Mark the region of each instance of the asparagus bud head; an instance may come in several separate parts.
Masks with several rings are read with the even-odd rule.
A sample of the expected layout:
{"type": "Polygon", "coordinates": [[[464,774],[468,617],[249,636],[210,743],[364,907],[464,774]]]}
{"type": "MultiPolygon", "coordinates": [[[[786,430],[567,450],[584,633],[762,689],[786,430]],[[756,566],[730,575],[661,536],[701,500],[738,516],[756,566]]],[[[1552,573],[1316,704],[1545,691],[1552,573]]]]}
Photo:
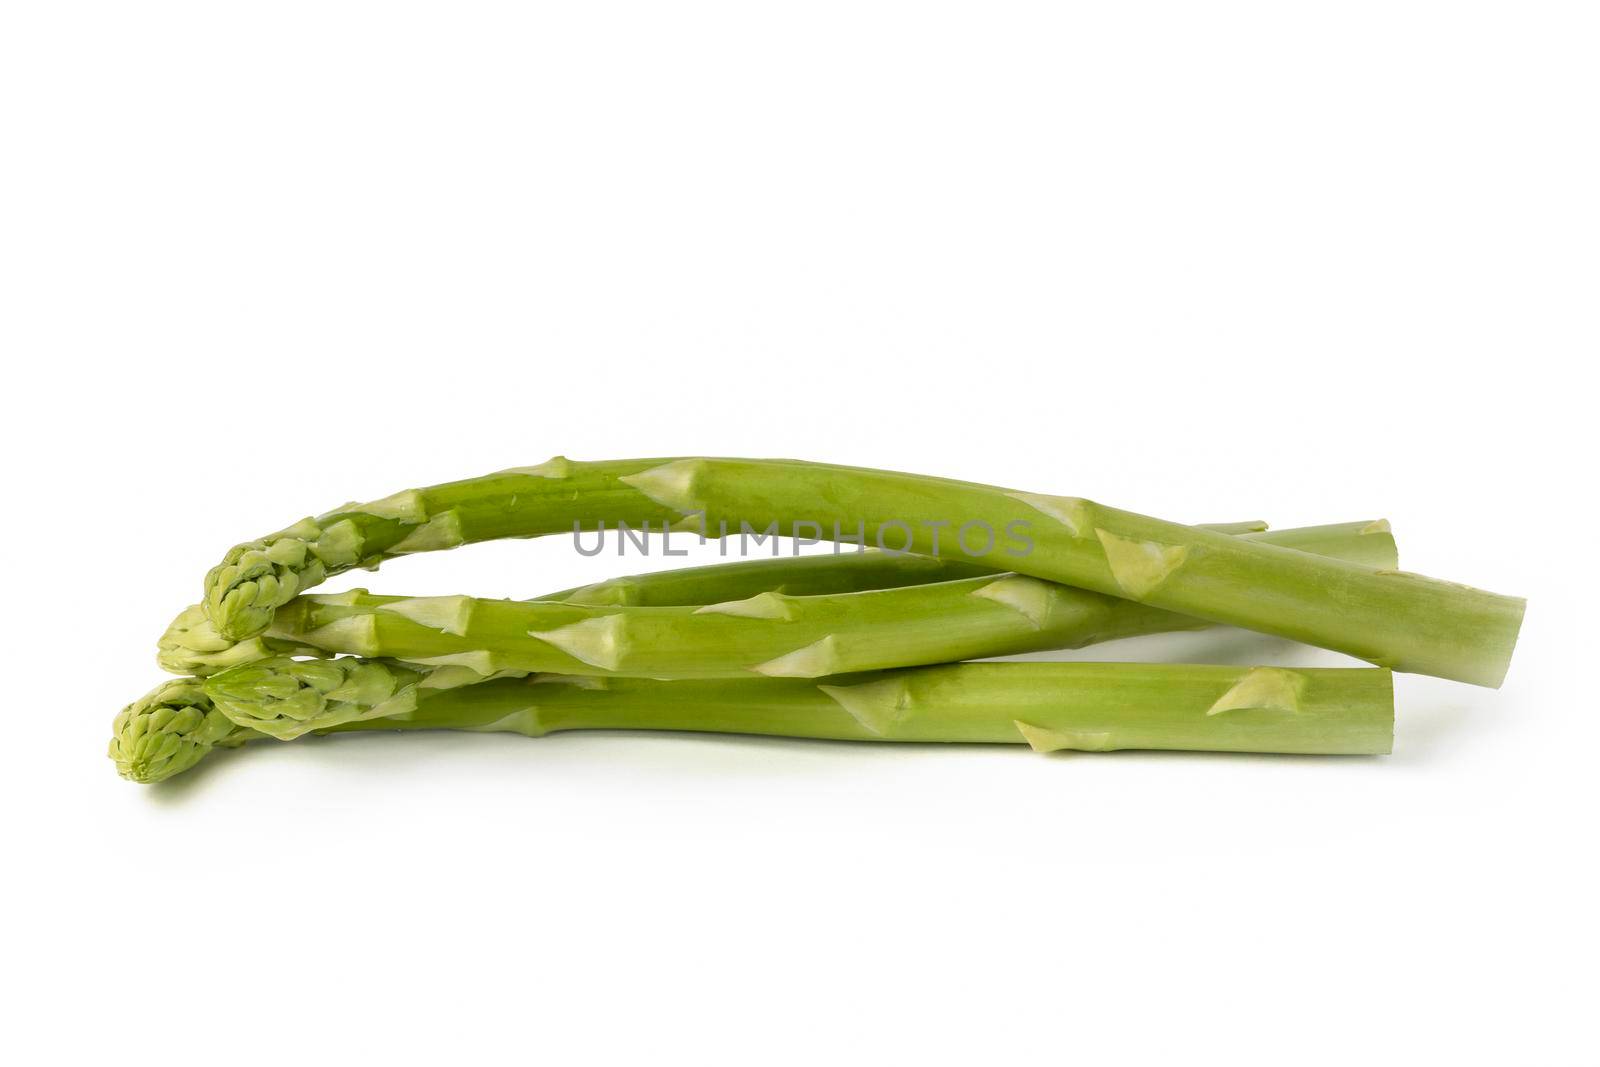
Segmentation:
{"type": "Polygon", "coordinates": [[[274,612],[300,592],[324,582],[331,569],[341,569],[355,564],[360,559],[362,538],[351,520],[336,521],[325,527],[309,517],[277,534],[235,546],[206,576],[204,612],[221,637],[240,642],[266,631],[274,612]]]}
{"type": "Polygon", "coordinates": [[[157,663],[162,669],[175,674],[199,677],[209,676],[232,667],[280,655],[324,656],[328,654],[291,642],[257,636],[236,642],[221,635],[207,616],[203,605],[192,605],[177,616],[158,641],[157,663]]]}
{"type": "Polygon", "coordinates": [[[213,747],[241,744],[248,734],[217,711],[196,679],[169,680],[122,710],[116,717],[108,753],[123,777],[139,783],[154,783],[186,771],[206,756],[213,747]]]}
{"type": "Polygon", "coordinates": [[[205,692],[222,714],[237,725],[287,741],[307,733],[361,720],[403,715],[416,709],[417,685],[424,673],[395,664],[349,657],[327,660],[300,660],[276,657],[226,670],[206,680],[205,692]]]}

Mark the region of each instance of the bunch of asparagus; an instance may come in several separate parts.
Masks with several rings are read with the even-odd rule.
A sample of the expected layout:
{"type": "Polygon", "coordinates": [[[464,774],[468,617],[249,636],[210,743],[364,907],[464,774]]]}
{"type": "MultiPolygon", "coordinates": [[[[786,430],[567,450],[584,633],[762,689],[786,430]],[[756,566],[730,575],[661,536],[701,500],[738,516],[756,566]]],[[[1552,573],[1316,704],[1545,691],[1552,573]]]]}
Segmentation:
{"type": "Polygon", "coordinates": [[[202,602],[183,611],[159,641],[158,663],[177,675],[118,714],[109,753],[123,777],[153,783],[191,768],[213,749],[261,739],[361,730],[459,729],[540,735],[562,729],[661,729],[867,740],[1026,743],[1039,752],[1133,748],[1331,754],[1386,754],[1393,740],[1392,669],[1496,687],[1505,676],[1525,603],[1398,570],[1394,540],[1384,520],[1268,532],[1263,523],[1186,527],[1075,498],[1012,491],[973,483],[795,461],[692,458],[583,463],[557,459],[347,506],[233,548],[206,576],[202,602]],[[810,540],[822,535],[857,542],[839,554],[760,559],[633,576],[524,601],[309,592],[330,576],[404,555],[496,540],[625,526],[721,535],[750,529],[810,540]],[[1376,668],[1298,669],[1180,664],[962,662],[1219,624],[1240,626],[1351,654],[1376,668]],[[994,530],[1026,531],[1026,551],[998,543],[994,530]],[[860,548],[890,534],[895,551],[860,548]],[[990,530],[977,544],[955,532],[990,530]]]}

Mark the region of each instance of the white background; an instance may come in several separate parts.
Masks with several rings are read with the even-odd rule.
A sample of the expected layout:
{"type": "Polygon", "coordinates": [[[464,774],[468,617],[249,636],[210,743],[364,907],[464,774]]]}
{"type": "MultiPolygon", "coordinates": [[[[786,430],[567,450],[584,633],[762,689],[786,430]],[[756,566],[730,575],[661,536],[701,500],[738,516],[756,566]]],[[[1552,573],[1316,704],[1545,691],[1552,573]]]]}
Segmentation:
{"type": "MultiPolygon", "coordinates": [[[[0,17],[0,334],[7,366],[5,968],[9,1044],[28,1062],[580,1062],[1593,1063],[1596,950],[1593,415],[1600,174],[1594,8],[1581,3],[643,4],[58,3],[9,3],[0,17]],[[1401,677],[1396,754],[1371,761],[1120,753],[1042,758],[1023,749],[921,748],[662,735],[409,736],[252,746],[158,789],[121,782],[103,754],[113,712],[159,680],[153,641],[227,546],[338,502],[542,460],[558,451],[580,459],[699,453],[798,456],[1078,494],[1188,522],[1264,518],[1280,526],[1387,516],[1409,568],[1531,598],[1519,654],[1502,691],[1401,677]]],[[[640,560],[583,559],[557,537],[410,559],[328,587],[526,596],[641,567],[640,560]]],[[[1316,664],[1340,657],[1239,633],[1093,649],[1092,655],[1316,664]]]]}

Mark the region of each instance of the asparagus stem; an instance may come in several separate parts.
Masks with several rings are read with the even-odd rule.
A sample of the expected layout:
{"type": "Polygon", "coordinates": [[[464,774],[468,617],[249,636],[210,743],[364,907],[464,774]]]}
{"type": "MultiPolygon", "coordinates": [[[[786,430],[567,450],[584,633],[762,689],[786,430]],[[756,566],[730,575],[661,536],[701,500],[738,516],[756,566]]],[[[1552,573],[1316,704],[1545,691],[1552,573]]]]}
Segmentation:
{"type": "Polygon", "coordinates": [[[772,528],[784,535],[878,540],[918,554],[946,556],[1129,599],[1157,608],[1288,637],[1402,670],[1497,687],[1505,676],[1525,602],[1386,568],[1310,557],[1276,545],[1170,523],[1077,498],[1015,492],[980,484],[795,461],[698,458],[577,463],[558,458],[540,466],[395,495],[373,504],[349,506],[232,551],[207,577],[205,610],[221,636],[236,641],[259,635],[269,626],[274,610],[332,573],[399,555],[499,537],[532,536],[600,523],[676,520],[676,528],[716,532],[772,528]],[[961,539],[970,526],[979,540],[961,539]]]}
{"type": "Polygon", "coordinates": [[[1032,548],[1020,557],[997,537],[986,551],[965,551],[966,557],[984,563],[1209,620],[1241,626],[1346,653],[1386,667],[1497,687],[1506,673],[1525,605],[1524,601],[1400,571],[1316,557],[1272,544],[1171,523],[1075,498],[1014,492],[985,485],[903,474],[781,460],[678,459],[621,479],[695,523],[719,531],[725,521],[794,534],[797,515],[828,528],[865,529],[869,541],[888,535],[912,552],[958,555],[947,532],[971,525],[1002,533],[1021,523],[1032,548]],[[941,528],[947,535],[936,548],[932,540],[941,528]]]}
{"type": "MultiPolygon", "coordinates": [[[[301,597],[279,610],[268,636],[275,643],[320,649],[323,654],[395,658],[423,665],[468,667],[484,676],[506,671],[632,676],[658,679],[778,677],[813,677],[1074,647],[1128,636],[1205,627],[1210,623],[1133,602],[1013,574],[858,592],[798,597],[766,592],[741,600],[694,607],[626,607],[486,600],[464,597],[420,598],[376,596],[360,590],[338,595],[301,597]]],[[[1243,534],[1270,544],[1274,537],[1366,559],[1392,556],[1392,540],[1380,524],[1342,524],[1317,530],[1243,534]]]]}
{"type": "MultiPolygon", "coordinates": [[[[758,559],[630,576],[544,596],[536,600],[595,606],[695,606],[745,599],[764,592],[813,595],[932,583],[997,572],[964,561],[871,550],[860,553],[758,559]]],[[[298,641],[260,635],[235,644],[219,635],[197,604],[182,612],[159,641],[157,662],[165,670],[179,675],[207,676],[228,668],[274,656],[327,656],[350,648],[326,650],[298,641]]],[[[1397,566],[1395,544],[1387,523],[1380,520],[1317,526],[1268,532],[1260,521],[1207,527],[1380,567],[1397,566]]]]}
{"type": "Polygon", "coordinates": [[[223,719],[223,712],[245,721],[271,721],[278,705],[352,704],[358,715],[316,732],[454,729],[536,735],[575,729],[676,730],[855,740],[1026,743],[1038,751],[1104,751],[1130,748],[1316,754],[1386,754],[1392,749],[1393,705],[1391,677],[1387,670],[1080,663],[956,664],[847,676],[820,683],[795,679],[667,682],[546,675],[495,679],[461,687],[429,688],[429,679],[399,665],[351,658],[316,665],[336,669],[345,683],[330,687],[328,677],[307,675],[296,660],[274,660],[199,683],[172,680],[118,717],[111,753],[122,775],[138,782],[155,782],[193,767],[211,749],[270,736],[223,719]],[[411,695],[406,710],[393,711],[396,693],[411,695]]]}
{"type": "Polygon", "coordinates": [[[918,585],[997,573],[993,569],[961,560],[870,550],[788,557],[759,558],[620,577],[543,596],[538,600],[595,606],[673,606],[698,605],[745,598],[764,592],[809,596],[918,585]]]}
{"type": "Polygon", "coordinates": [[[458,727],[456,715],[468,715],[472,728],[538,735],[570,729],[662,729],[862,740],[945,742],[1026,743],[1038,750],[1106,751],[1129,748],[1322,754],[1385,754],[1392,748],[1392,684],[1388,670],[1249,668],[1201,665],[1086,663],[947,664],[851,677],[823,684],[800,680],[663,682],[641,679],[606,679],[595,689],[584,680],[505,679],[423,695],[415,712],[393,719],[349,723],[346,729],[458,727]]]}

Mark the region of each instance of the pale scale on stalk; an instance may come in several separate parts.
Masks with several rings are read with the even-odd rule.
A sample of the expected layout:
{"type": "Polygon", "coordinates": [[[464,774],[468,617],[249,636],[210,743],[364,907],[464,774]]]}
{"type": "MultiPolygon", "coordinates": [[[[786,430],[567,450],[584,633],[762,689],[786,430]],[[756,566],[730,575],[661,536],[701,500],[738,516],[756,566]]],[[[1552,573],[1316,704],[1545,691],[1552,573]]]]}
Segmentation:
{"type": "Polygon", "coordinates": [[[789,621],[794,618],[793,599],[779,592],[764,592],[745,599],[701,606],[695,609],[694,614],[716,614],[761,619],[789,621]]]}
{"type": "Polygon", "coordinates": [[[297,636],[298,640],[317,648],[340,653],[367,656],[377,656],[382,654],[382,645],[379,635],[377,614],[356,615],[335,619],[313,630],[297,636]]]}
{"type": "Polygon", "coordinates": [[[844,686],[820,684],[817,688],[850,714],[865,729],[878,737],[886,737],[896,724],[904,720],[912,708],[912,698],[908,684],[903,678],[894,677],[876,681],[844,686]]]}
{"type": "Polygon", "coordinates": [[[701,459],[679,459],[634,474],[620,477],[619,481],[634,488],[656,503],[689,515],[702,514],[707,510],[706,503],[697,497],[696,482],[705,465],[701,459]]]}
{"type": "Polygon", "coordinates": [[[402,617],[421,625],[429,627],[451,635],[461,636],[465,634],[470,623],[474,602],[473,598],[458,595],[437,597],[412,597],[396,602],[379,606],[377,610],[402,617]]]}
{"type": "Polygon", "coordinates": [[[1018,612],[1031,621],[1036,629],[1042,627],[1050,611],[1051,603],[1051,584],[1038,579],[1019,575],[1008,575],[973,591],[972,595],[1001,604],[1018,612]]]}
{"type": "Polygon", "coordinates": [[[1188,548],[1121,537],[1102,529],[1096,529],[1095,533],[1102,544],[1108,565],[1116,582],[1131,599],[1140,600],[1155,590],[1183,565],[1188,556],[1188,548]]]}
{"type": "Polygon", "coordinates": [[[624,615],[614,614],[587,619],[550,631],[529,631],[529,635],[553,646],[584,663],[607,670],[619,670],[632,644],[627,631],[627,620],[624,615]]]}
{"type": "Polygon", "coordinates": [[[1271,667],[1258,667],[1253,669],[1221,696],[1205,713],[1210,716],[1238,710],[1263,709],[1294,713],[1299,710],[1301,694],[1306,683],[1305,677],[1291,670],[1271,667]]]}
{"type": "Polygon", "coordinates": [[[770,677],[814,678],[843,672],[848,669],[843,662],[838,638],[834,635],[828,635],[799,649],[751,667],[750,671],[770,677]]]}
{"type": "Polygon", "coordinates": [[[543,463],[532,466],[510,468],[497,473],[505,475],[522,475],[556,480],[570,478],[573,470],[573,462],[563,456],[557,455],[543,463]]]}
{"type": "Polygon", "coordinates": [[[426,521],[428,517],[422,494],[414,489],[409,489],[366,504],[352,503],[338,510],[349,512],[358,512],[379,518],[396,520],[408,524],[418,524],[426,521]]]}
{"type": "Polygon", "coordinates": [[[439,690],[456,688],[481,682],[503,678],[513,678],[526,677],[528,672],[520,670],[501,670],[485,675],[472,668],[456,664],[435,666],[406,661],[410,665],[418,666],[425,670],[425,677],[418,684],[419,689],[428,690],[439,690]]]}
{"type": "Polygon", "coordinates": [[[627,606],[635,603],[637,596],[636,586],[628,579],[624,578],[595,583],[574,589],[571,593],[561,599],[562,602],[580,606],[627,606]]]}
{"type": "Polygon", "coordinates": [[[401,555],[444,550],[458,547],[465,542],[459,515],[453,508],[433,516],[410,532],[388,550],[390,554],[401,555]]]}
{"type": "Polygon", "coordinates": [[[486,650],[472,650],[427,657],[406,657],[405,662],[429,668],[458,667],[472,671],[482,680],[513,670],[506,665],[501,658],[486,650]]]}
{"type": "Polygon", "coordinates": [[[1014,492],[1009,492],[1004,495],[1025,503],[1063,525],[1071,535],[1077,538],[1087,538],[1092,522],[1090,515],[1091,503],[1083,498],[1014,492]]]}
{"type": "Polygon", "coordinates": [[[1037,753],[1045,754],[1058,751],[1077,751],[1100,752],[1114,750],[1111,733],[1090,731],[1062,731],[1035,726],[1019,720],[1014,720],[1014,725],[1032,750],[1037,753]]]}

